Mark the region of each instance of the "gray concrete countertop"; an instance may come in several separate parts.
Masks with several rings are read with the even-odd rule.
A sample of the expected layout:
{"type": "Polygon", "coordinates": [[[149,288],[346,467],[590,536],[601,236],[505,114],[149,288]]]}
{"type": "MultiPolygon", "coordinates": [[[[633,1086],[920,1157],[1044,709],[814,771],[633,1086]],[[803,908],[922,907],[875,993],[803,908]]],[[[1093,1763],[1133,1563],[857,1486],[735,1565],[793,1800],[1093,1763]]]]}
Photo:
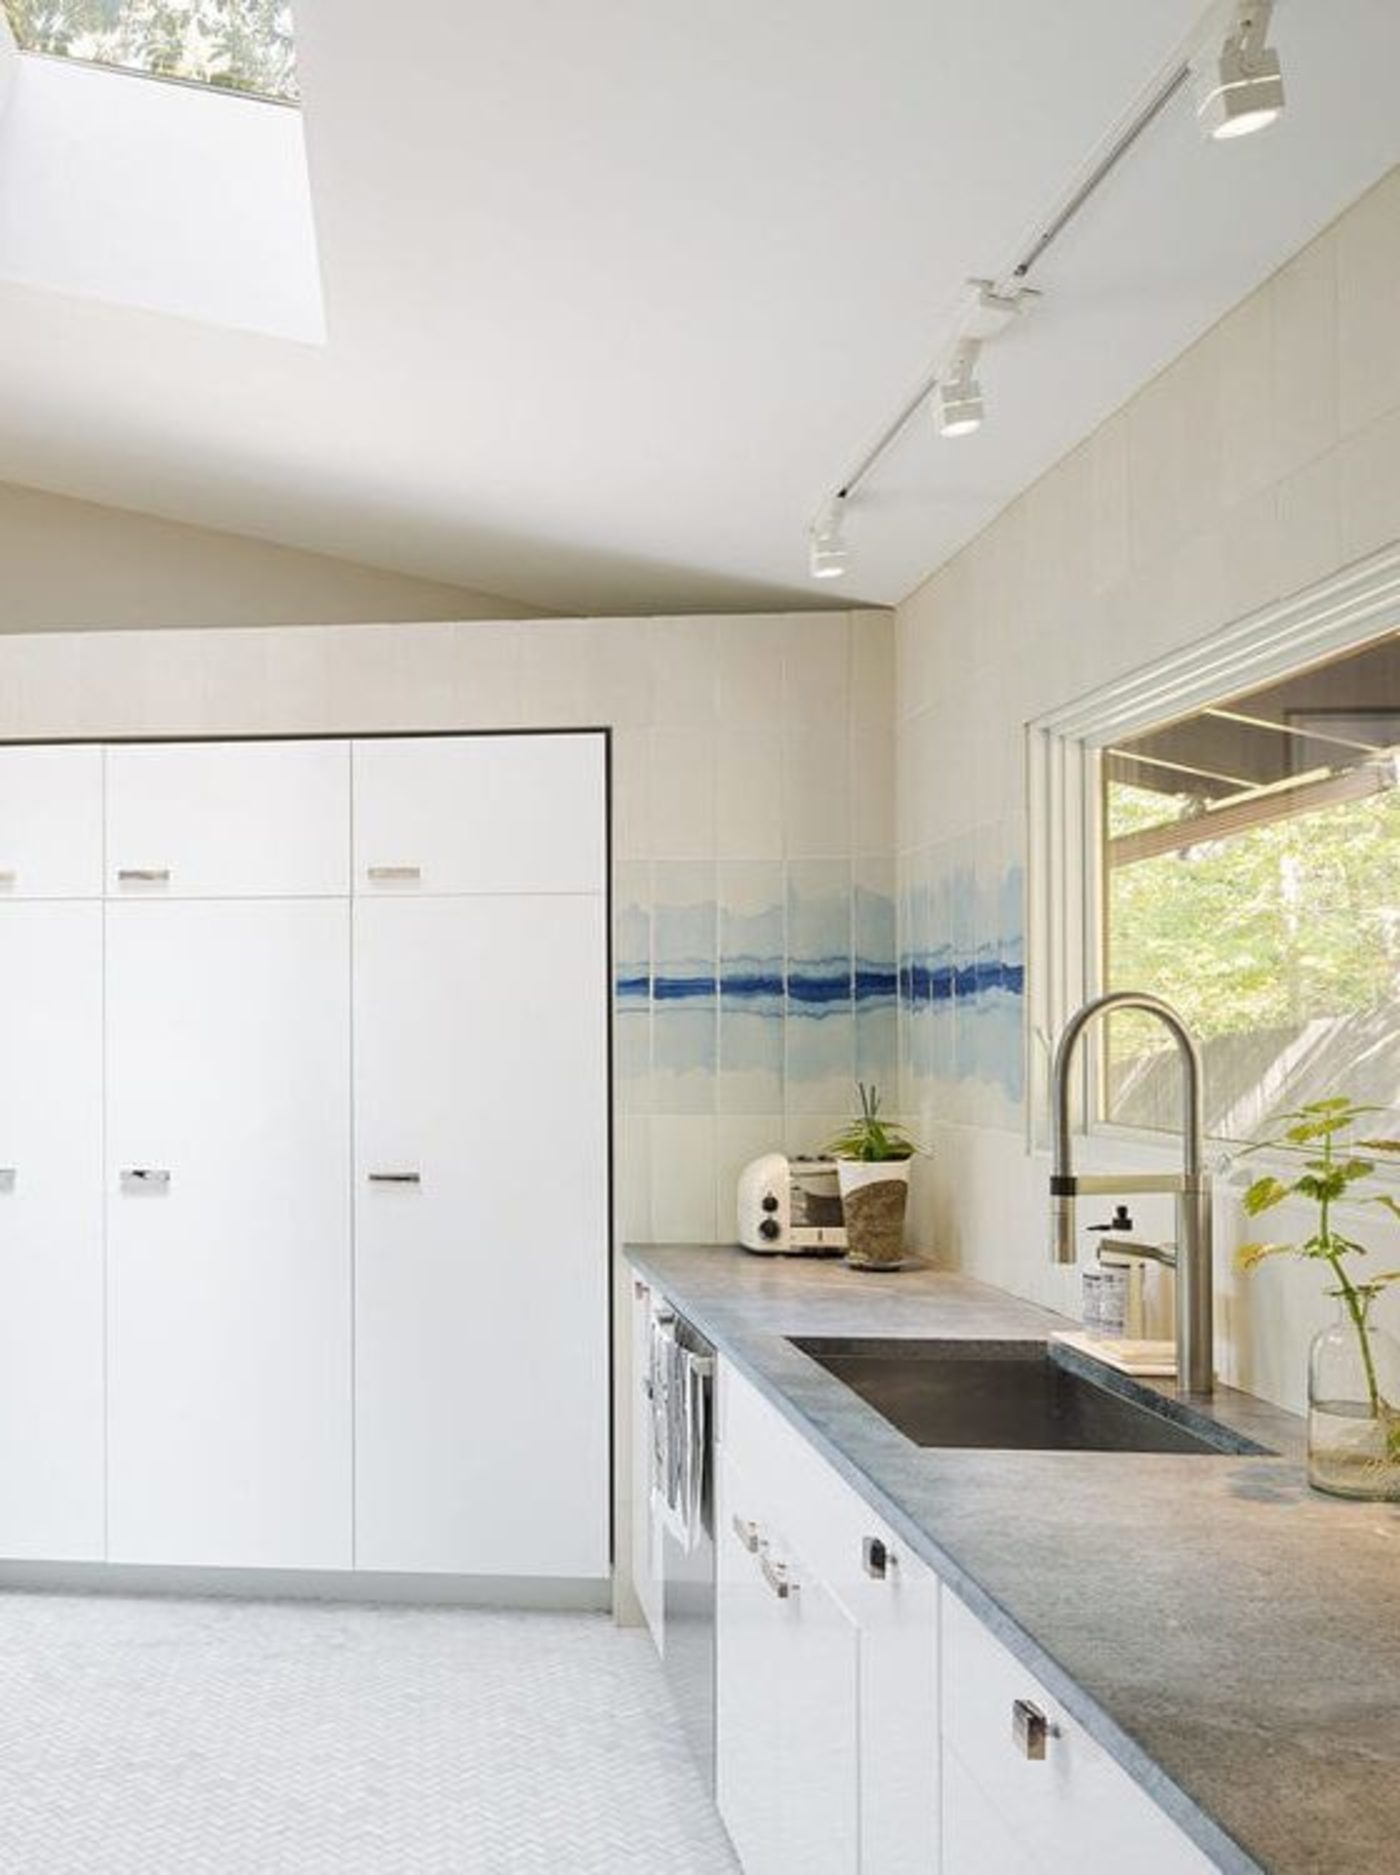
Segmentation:
{"type": "Polygon", "coordinates": [[[1313,1493],[1304,1481],[1301,1421],[1240,1393],[1218,1392],[1212,1414],[1279,1453],[1280,1457],[924,1449],[911,1443],[859,1397],[787,1340],[789,1336],[1046,1338],[1064,1319],[973,1281],[924,1267],[871,1276],[825,1261],[755,1257],[723,1246],[630,1246],[627,1259],[739,1368],[1019,1657],[1223,1870],[1282,1875],[1351,1875],[1400,1867],[1400,1506],[1350,1504],[1313,1493]]]}

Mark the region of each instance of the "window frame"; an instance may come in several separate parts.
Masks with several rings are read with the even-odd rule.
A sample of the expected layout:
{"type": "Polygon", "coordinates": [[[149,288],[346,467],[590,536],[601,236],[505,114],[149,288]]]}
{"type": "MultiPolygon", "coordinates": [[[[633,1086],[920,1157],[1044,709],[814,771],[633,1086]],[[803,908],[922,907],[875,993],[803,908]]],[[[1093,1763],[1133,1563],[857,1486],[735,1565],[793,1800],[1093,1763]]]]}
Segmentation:
{"type": "MultiPolygon", "coordinates": [[[[1104,874],[1102,753],[1112,743],[1286,676],[1400,628],[1400,548],[1398,543],[1029,722],[1026,727],[1027,852],[1027,1036],[1025,1136],[1027,1154],[1048,1152],[1049,1080],[1054,1041],[1075,1009],[1104,989],[1107,903],[1104,874]]],[[[1085,1037],[1077,1104],[1079,1135],[1164,1148],[1163,1134],[1104,1121],[1101,1093],[1106,1063],[1098,1032],[1085,1037]]],[[[1238,1146],[1220,1140],[1218,1148],[1231,1157],[1238,1146]]]]}

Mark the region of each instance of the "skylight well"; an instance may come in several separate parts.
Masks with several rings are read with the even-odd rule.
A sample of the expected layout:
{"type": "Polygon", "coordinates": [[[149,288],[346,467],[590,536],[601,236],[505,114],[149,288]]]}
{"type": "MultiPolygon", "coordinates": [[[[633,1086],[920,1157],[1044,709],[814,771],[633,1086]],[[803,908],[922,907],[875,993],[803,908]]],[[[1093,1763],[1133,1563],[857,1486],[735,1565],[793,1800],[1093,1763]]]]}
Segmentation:
{"type": "Polygon", "coordinates": [[[291,6],[284,0],[2,0],[17,46],[21,51],[289,103],[299,101],[291,6]]]}

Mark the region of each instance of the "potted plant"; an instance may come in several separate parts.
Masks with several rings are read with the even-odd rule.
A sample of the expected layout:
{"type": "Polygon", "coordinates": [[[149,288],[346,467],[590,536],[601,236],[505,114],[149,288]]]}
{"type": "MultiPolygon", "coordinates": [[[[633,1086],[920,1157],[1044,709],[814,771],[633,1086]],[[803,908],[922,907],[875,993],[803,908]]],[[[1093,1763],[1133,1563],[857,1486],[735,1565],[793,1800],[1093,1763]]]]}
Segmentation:
{"type": "Polygon", "coordinates": [[[880,1118],[880,1098],[876,1086],[858,1083],[860,1114],[824,1148],[836,1162],[847,1238],[847,1261],[852,1267],[888,1271],[902,1266],[910,1164],[917,1148],[899,1124],[880,1118]]]}
{"type": "Polygon", "coordinates": [[[1400,1276],[1398,1268],[1359,1278],[1348,1271],[1348,1260],[1368,1254],[1365,1246],[1336,1228],[1335,1208],[1339,1203],[1376,1205],[1400,1219],[1400,1202],[1390,1193],[1372,1188],[1378,1155],[1400,1156],[1400,1140],[1357,1136],[1367,1115],[1381,1111],[1338,1095],[1285,1114],[1283,1135],[1251,1146],[1302,1158],[1302,1170],[1290,1181],[1269,1174],[1255,1179],[1243,1197],[1246,1211],[1253,1218],[1293,1198],[1317,1207],[1316,1229],[1301,1243],[1257,1241],[1244,1244],[1236,1254],[1240,1267],[1249,1269],[1276,1254],[1290,1254],[1325,1262],[1336,1284],[1327,1291],[1339,1301],[1337,1321],[1314,1338],[1310,1352],[1308,1462],[1310,1483],[1320,1490],[1352,1498],[1400,1500],[1400,1343],[1370,1319],[1377,1295],[1400,1276]]]}

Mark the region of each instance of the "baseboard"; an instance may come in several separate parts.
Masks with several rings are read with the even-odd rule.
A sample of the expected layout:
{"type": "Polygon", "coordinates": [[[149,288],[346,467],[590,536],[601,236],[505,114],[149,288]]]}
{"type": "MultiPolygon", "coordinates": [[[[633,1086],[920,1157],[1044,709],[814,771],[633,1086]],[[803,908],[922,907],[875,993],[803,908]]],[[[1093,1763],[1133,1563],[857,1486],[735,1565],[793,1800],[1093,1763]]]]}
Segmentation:
{"type": "Polygon", "coordinates": [[[0,1591],[329,1601],[372,1604],[431,1605],[566,1612],[608,1612],[614,1603],[610,1578],[499,1577],[375,1572],[190,1567],[184,1566],[0,1561],[0,1591]]]}

